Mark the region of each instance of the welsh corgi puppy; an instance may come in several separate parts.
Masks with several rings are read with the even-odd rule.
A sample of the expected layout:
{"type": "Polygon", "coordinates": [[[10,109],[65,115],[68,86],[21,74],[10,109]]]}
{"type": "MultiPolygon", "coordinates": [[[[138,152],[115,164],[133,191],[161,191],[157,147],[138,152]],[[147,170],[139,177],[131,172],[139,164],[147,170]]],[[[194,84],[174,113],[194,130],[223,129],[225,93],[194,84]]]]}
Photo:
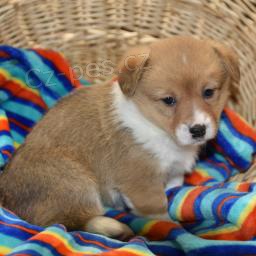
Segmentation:
{"type": "Polygon", "coordinates": [[[143,216],[162,218],[168,217],[168,209],[165,189],[182,185],[184,174],[192,171],[201,145],[214,138],[216,134],[221,113],[234,86],[239,80],[239,68],[237,56],[233,50],[217,42],[178,36],[157,41],[148,46],[137,47],[127,52],[117,67],[117,79],[104,84],[78,89],[62,99],[56,106],[49,110],[45,116],[33,129],[0,176],[0,199],[1,204],[32,224],[46,226],[56,223],[64,224],[69,230],[83,230],[121,239],[126,239],[132,235],[132,231],[125,225],[113,219],[103,216],[104,210],[103,205],[120,208],[126,205],[134,212],[143,216]]]}

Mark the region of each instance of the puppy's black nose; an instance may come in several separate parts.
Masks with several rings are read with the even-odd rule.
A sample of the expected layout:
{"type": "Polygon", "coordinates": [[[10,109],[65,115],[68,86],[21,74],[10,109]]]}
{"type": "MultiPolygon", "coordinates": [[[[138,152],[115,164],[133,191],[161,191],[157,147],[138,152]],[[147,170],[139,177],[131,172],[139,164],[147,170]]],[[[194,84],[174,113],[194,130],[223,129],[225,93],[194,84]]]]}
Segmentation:
{"type": "Polygon", "coordinates": [[[197,124],[191,127],[190,128],[189,130],[192,135],[192,138],[200,138],[204,136],[206,132],[206,126],[204,125],[197,124]]]}

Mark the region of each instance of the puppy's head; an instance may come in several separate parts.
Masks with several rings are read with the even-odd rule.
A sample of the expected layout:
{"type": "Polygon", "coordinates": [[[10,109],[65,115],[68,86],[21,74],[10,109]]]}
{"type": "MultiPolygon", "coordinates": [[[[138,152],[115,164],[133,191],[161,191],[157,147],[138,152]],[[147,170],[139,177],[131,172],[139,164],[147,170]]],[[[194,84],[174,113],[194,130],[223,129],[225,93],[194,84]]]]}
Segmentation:
{"type": "Polygon", "coordinates": [[[201,144],[216,136],[220,115],[232,90],[233,82],[238,82],[240,77],[238,63],[238,59],[234,51],[219,43],[207,40],[199,40],[188,37],[174,37],[170,39],[160,40],[147,47],[138,47],[128,52],[119,65],[118,70],[118,78],[121,89],[125,96],[134,102],[145,117],[157,126],[164,130],[175,140],[177,144],[185,146],[201,144]]]}

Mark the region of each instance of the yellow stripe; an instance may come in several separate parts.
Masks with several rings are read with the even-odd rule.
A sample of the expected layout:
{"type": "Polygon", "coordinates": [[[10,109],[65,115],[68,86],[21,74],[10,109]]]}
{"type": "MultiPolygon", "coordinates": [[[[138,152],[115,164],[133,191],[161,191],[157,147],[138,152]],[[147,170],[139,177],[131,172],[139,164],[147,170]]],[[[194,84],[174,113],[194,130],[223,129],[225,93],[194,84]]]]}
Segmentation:
{"type": "Polygon", "coordinates": [[[146,256],[144,255],[148,256],[148,252],[139,251],[138,249],[128,248],[120,248],[115,251],[120,251],[129,252],[137,255],[146,256]]]}
{"type": "Polygon", "coordinates": [[[223,228],[221,227],[217,229],[206,232],[199,235],[200,236],[211,235],[215,235],[228,233],[238,231],[239,229],[239,228],[235,226],[230,226],[232,227],[227,227],[223,228]]]}
{"type": "Polygon", "coordinates": [[[8,247],[2,246],[0,246],[0,254],[6,255],[6,254],[11,252],[12,249],[8,247]]]}
{"type": "Polygon", "coordinates": [[[7,120],[6,116],[0,116],[0,121],[5,120],[7,120]]]}
{"type": "Polygon", "coordinates": [[[178,220],[180,221],[184,220],[182,218],[181,211],[183,204],[184,206],[184,201],[185,201],[189,193],[193,190],[195,189],[193,188],[190,189],[184,194],[182,199],[179,203],[178,207],[177,208],[176,215],[178,216],[178,220]]]}
{"type": "Polygon", "coordinates": [[[139,235],[144,235],[148,233],[152,226],[156,223],[158,222],[156,221],[149,221],[151,222],[147,223],[139,233],[139,235]]]}
{"type": "Polygon", "coordinates": [[[195,171],[199,173],[204,177],[209,177],[209,173],[205,170],[200,168],[196,168],[195,171]]]}
{"type": "Polygon", "coordinates": [[[243,224],[250,213],[252,212],[256,205],[256,194],[250,201],[250,203],[247,203],[246,207],[244,208],[246,209],[243,209],[242,213],[241,213],[239,218],[237,224],[239,227],[243,224]]]}
{"type": "Polygon", "coordinates": [[[20,85],[21,87],[26,89],[27,90],[28,90],[37,95],[41,95],[40,94],[38,90],[31,87],[30,87],[22,81],[16,78],[11,76],[11,74],[4,69],[1,69],[0,67],[0,74],[2,74],[5,78],[6,76],[7,80],[11,80],[20,85]]]}
{"type": "Polygon", "coordinates": [[[62,242],[70,251],[77,253],[81,253],[81,255],[88,254],[92,254],[95,253],[90,251],[84,252],[84,251],[82,252],[78,250],[77,251],[74,247],[73,248],[67,240],[57,233],[50,231],[45,231],[44,234],[47,234],[52,236],[56,238],[62,242]]]}
{"type": "Polygon", "coordinates": [[[21,144],[16,142],[17,141],[14,141],[14,146],[16,150],[21,144]]]}
{"type": "MultiPolygon", "coordinates": [[[[50,231],[45,231],[44,233],[52,236],[63,242],[62,243],[71,251],[77,253],[81,253],[81,255],[88,254],[92,254],[95,253],[90,251],[82,252],[80,251],[75,249],[71,246],[70,245],[67,240],[60,235],[54,232],[50,231]]],[[[116,250],[119,251],[125,251],[133,253],[139,255],[143,256],[148,255],[148,253],[137,250],[139,249],[127,248],[120,248],[116,250]]]]}

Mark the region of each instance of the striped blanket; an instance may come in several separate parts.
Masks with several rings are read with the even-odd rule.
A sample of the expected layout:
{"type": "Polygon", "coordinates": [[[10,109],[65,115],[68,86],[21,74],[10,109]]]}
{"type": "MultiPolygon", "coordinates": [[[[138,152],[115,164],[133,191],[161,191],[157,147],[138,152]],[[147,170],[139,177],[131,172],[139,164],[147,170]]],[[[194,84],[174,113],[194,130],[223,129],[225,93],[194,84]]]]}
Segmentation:
{"type": "MultiPolygon", "coordinates": [[[[186,177],[184,186],[171,189],[166,192],[169,202],[169,213],[172,220],[168,221],[162,221],[143,218],[113,209],[106,209],[106,215],[125,223],[135,232],[136,236],[127,242],[123,242],[102,236],[79,231],[68,232],[63,225],[58,224],[45,228],[32,225],[24,221],[7,209],[0,208],[0,255],[113,255],[118,256],[169,255],[256,255],[256,184],[227,182],[228,178],[239,172],[244,172],[251,166],[256,149],[256,132],[240,117],[230,109],[225,109],[222,115],[218,134],[216,140],[209,143],[204,149],[193,174],[186,177]]],[[[5,164],[15,151],[23,142],[26,136],[34,125],[42,118],[47,109],[51,107],[62,97],[77,87],[83,86],[81,82],[77,80],[71,68],[62,56],[54,51],[38,49],[18,49],[7,46],[0,46],[0,164],[2,172],[5,164]]]]}

